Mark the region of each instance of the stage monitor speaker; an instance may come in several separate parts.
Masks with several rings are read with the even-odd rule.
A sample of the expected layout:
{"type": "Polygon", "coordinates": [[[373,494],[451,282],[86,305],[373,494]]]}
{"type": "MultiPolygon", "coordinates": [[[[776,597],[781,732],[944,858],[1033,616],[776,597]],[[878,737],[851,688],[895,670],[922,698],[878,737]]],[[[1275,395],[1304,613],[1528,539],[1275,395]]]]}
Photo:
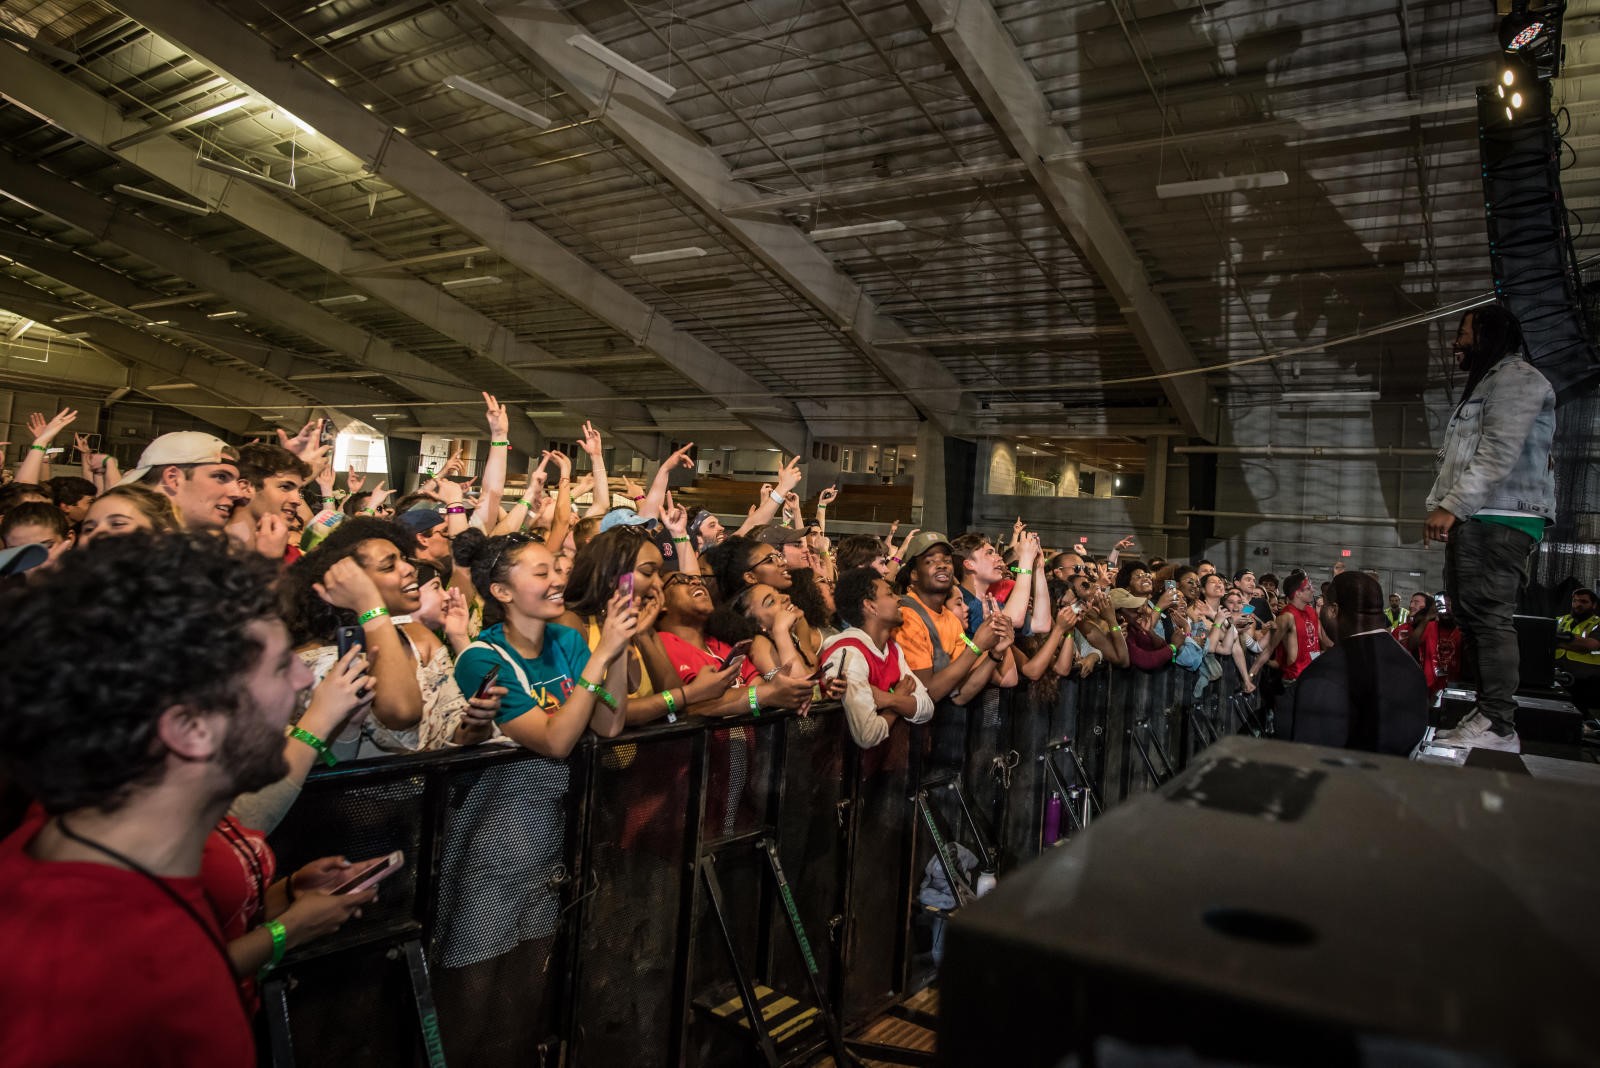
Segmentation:
{"type": "Polygon", "coordinates": [[[946,1065],[1239,1064],[1469,1063],[1439,1054],[1468,1054],[1494,1063],[1595,1064],[1593,992],[1600,987],[1600,926],[1592,923],[1594,888],[1600,885],[1600,797],[1592,787],[1280,742],[1234,737],[1217,742],[1162,790],[1125,802],[1069,841],[1003,880],[993,892],[956,914],[941,970],[939,1062],[946,1065]]]}
{"type": "Polygon", "coordinates": [[[1554,686],[1555,658],[1557,634],[1557,622],[1555,618],[1541,616],[1517,615],[1513,617],[1519,644],[1519,689],[1534,690],[1549,690],[1554,686]]]}
{"type": "MultiPolygon", "coordinates": [[[[1537,696],[1518,692],[1514,697],[1517,733],[1522,741],[1574,746],[1582,744],[1583,718],[1577,705],[1563,697],[1537,696]]],[[[1432,720],[1433,725],[1446,728],[1458,723],[1476,708],[1476,691],[1452,687],[1442,691],[1440,706],[1432,720]]]]}

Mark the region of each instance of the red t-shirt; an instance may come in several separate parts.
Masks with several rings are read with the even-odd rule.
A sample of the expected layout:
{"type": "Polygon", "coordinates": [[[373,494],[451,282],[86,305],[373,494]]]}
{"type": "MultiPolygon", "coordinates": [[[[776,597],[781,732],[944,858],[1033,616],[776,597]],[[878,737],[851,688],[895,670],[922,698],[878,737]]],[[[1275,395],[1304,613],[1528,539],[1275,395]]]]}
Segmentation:
{"type": "Polygon", "coordinates": [[[1283,611],[1293,617],[1296,641],[1296,658],[1291,664],[1288,660],[1287,644],[1279,645],[1277,652],[1278,660],[1285,682],[1297,679],[1320,651],[1320,636],[1318,614],[1314,605],[1300,608],[1288,603],[1283,611]]]}
{"type": "Polygon", "coordinates": [[[1419,646],[1419,659],[1431,693],[1440,692],[1452,683],[1460,679],[1462,672],[1462,656],[1465,637],[1463,631],[1457,626],[1441,627],[1438,620],[1430,619],[1425,626],[1419,646]]]}
{"type": "MultiPolygon", "coordinates": [[[[4,1037],[0,1042],[0,1060],[9,1068],[66,1068],[113,1063],[134,1068],[254,1066],[255,1054],[251,1033],[229,965],[194,919],[145,876],[110,864],[36,861],[25,850],[44,822],[40,817],[30,819],[0,843],[0,1005],[5,1007],[4,1037]]],[[[162,880],[192,906],[213,935],[220,934],[199,877],[162,880]]]]}

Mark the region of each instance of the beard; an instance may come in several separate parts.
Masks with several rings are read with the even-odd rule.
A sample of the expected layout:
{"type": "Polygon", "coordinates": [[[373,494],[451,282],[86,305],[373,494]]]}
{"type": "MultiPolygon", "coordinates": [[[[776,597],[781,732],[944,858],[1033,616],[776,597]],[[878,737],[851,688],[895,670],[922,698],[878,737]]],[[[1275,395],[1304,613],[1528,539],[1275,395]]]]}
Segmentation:
{"type": "Polygon", "coordinates": [[[289,768],[284,753],[284,736],[282,730],[274,730],[264,722],[259,707],[246,695],[230,720],[228,732],[218,753],[218,762],[229,777],[233,795],[253,792],[277,782],[288,774],[289,768]]]}

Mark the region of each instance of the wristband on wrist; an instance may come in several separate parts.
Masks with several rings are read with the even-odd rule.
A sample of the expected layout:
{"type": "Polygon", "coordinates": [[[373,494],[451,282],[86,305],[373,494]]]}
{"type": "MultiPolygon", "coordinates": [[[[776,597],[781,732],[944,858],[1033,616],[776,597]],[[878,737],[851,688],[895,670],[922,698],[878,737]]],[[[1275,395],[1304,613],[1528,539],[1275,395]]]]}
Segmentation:
{"type": "Polygon", "coordinates": [[[982,656],[983,652],[977,644],[969,637],[964,634],[961,637],[963,642],[970,651],[975,655],[982,656]]]}
{"type": "Polygon", "coordinates": [[[780,493],[773,491],[768,494],[769,499],[775,504],[781,506],[784,502],[784,498],[780,493]]]}
{"type": "Polygon", "coordinates": [[[1122,633],[1124,630],[1123,626],[1119,625],[1114,625],[1110,628],[1110,632],[1115,633],[1122,633]]]}
{"type": "Polygon", "coordinates": [[[749,685],[747,697],[749,709],[753,717],[759,717],[761,711],[757,691],[757,685],[749,685]]]}
{"type": "Polygon", "coordinates": [[[519,498],[518,504],[532,510],[536,507],[536,502],[527,497],[519,498]]]}
{"type": "Polygon", "coordinates": [[[362,508],[359,514],[373,516],[377,514],[376,509],[370,508],[362,508]]]}
{"type": "Polygon", "coordinates": [[[34,443],[27,446],[31,450],[37,450],[43,452],[48,452],[48,446],[43,444],[34,443]]]}
{"type": "Polygon", "coordinates": [[[1014,571],[1020,576],[1030,576],[1034,573],[1032,568],[1015,568],[1014,571]]]}
{"type": "Polygon", "coordinates": [[[646,495],[638,495],[631,498],[636,504],[644,501],[647,499],[646,495]]]}
{"type": "Polygon", "coordinates": [[[271,957],[261,969],[258,975],[263,976],[282,961],[287,951],[287,929],[281,921],[274,919],[266,922],[263,926],[269,933],[271,940],[271,957]]]}
{"type": "Polygon", "coordinates": [[[453,505],[448,505],[445,510],[445,515],[463,515],[467,511],[464,505],[455,504],[453,505]]]}
{"type": "Polygon", "coordinates": [[[675,543],[688,543],[691,539],[686,536],[674,536],[671,540],[675,543]]]}
{"type": "Polygon", "coordinates": [[[390,616],[389,610],[383,606],[378,606],[359,615],[358,622],[363,625],[382,617],[386,617],[390,616]]]}
{"type": "Polygon", "coordinates": [[[581,677],[577,681],[578,685],[594,695],[610,709],[615,710],[617,706],[616,698],[601,686],[581,677]]]}
{"type": "Polygon", "coordinates": [[[491,440],[489,443],[490,447],[509,447],[509,441],[501,441],[491,440]]]}
{"type": "Polygon", "coordinates": [[[307,745],[317,753],[318,758],[327,766],[331,767],[337,763],[337,759],[331,751],[327,742],[300,726],[293,726],[289,732],[289,736],[307,745]]]}
{"type": "Polygon", "coordinates": [[[667,711],[667,718],[669,722],[674,722],[676,718],[677,704],[672,694],[670,689],[661,692],[661,696],[665,704],[667,711]]]}
{"type": "Polygon", "coordinates": [[[1171,644],[1169,647],[1171,651],[1171,659],[1175,662],[1178,657],[1178,648],[1176,644],[1171,644]]]}
{"type": "Polygon", "coordinates": [[[903,562],[901,556],[893,556],[890,558],[893,563],[899,564],[903,562]]]}

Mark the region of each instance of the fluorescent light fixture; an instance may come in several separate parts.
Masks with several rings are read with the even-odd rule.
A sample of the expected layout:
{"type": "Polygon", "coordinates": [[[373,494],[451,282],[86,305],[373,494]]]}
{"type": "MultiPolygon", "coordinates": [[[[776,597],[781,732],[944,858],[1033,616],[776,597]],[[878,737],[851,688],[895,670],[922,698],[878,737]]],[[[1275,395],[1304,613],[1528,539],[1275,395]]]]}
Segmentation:
{"type": "Polygon", "coordinates": [[[369,298],[362,294],[353,293],[323,298],[313,302],[325,307],[352,304],[366,302],[369,298]]]}
{"type": "Polygon", "coordinates": [[[1287,174],[1281,170],[1217,178],[1161,184],[1156,186],[1156,193],[1159,199],[1168,199],[1225,193],[1254,189],[1286,186],[1289,182],[1287,174]]]}
{"type": "Polygon", "coordinates": [[[451,75],[443,81],[444,86],[470,96],[526,123],[540,129],[546,129],[553,125],[553,120],[484,87],[457,75],[451,75]]]}
{"type": "Polygon", "coordinates": [[[213,313],[208,313],[205,317],[209,320],[225,320],[243,317],[247,313],[237,310],[227,310],[213,313]]]}
{"type": "Polygon", "coordinates": [[[396,418],[403,418],[405,413],[400,413],[372,413],[371,418],[384,420],[396,418]]]}
{"type": "Polygon", "coordinates": [[[284,182],[253,170],[224,163],[207,158],[201,158],[196,162],[199,167],[217,173],[246,180],[273,188],[292,190],[296,188],[293,170],[290,181],[284,182]]]}
{"type": "Polygon", "coordinates": [[[113,190],[125,196],[136,198],[200,216],[206,216],[214,213],[209,206],[166,196],[121,183],[113,185],[113,190]]]}
{"type": "MultiPolygon", "coordinates": [[[[151,300],[129,305],[129,310],[140,311],[170,306],[188,304],[211,298],[217,295],[208,291],[199,291],[193,293],[177,295],[151,300]]],[[[58,319],[57,322],[68,321],[65,319],[58,319]]]]}
{"type": "Polygon", "coordinates": [[[906,231],[906,225],[897,219],[880,221],[811,230],[810,235],[816,241],[834,240],[888,233],[906,231]]]}
{"type": "Polygon", "coordinates": [[[22,319],[12,326],[6,335],[6,340],[12,342],[19,340],[30,329],[35,325],[35,320],[31,319],[22,319]]]}
{"type": "Polygon", "coordinates": [[[174,325],[175,321],[173,320],[153,320],[146,323],[147,326],[169,326],[174,325]]]}
{"type": "Polygon", "coordinates": [[[155,384],[142,387],[144,391],[148,392],[169,391],[188,389],[196,389],[201,388],[193,383],[181,382],[175,383],[155,384]]]}
{"type": "Polygon", "coordinates": [[[1290,391],[1282,393],[1279,398],[1283,403],[1335,402],[1370,402],[1379,400],[1382,394],[1377,390],[1362,391],[1290,391]]]}
{"type": "Polygon", "coordinates": [[[446,280],[441,283],[444,287],[455,289],[472,288],[502,284],[502,279],[496,276],[485,275],[458,279],[452,279],[446,280]]]}
{"type": "Polygon", "coordinates": [[[81,341],[91,336],[88,332],[77,332],[73,333],[66,333],[53,335],[46,340],[53,342],[81,341]]]}
{"type": "Polygon", "coordinates": [[[318,132],[306,122],[287,110],[277,106],[275,110],[283,117],[287,119],[304,133],[315,136],[318,132]]]}
{"type": "Polygon", "coordinates": [[[671,84],[656,76],[587,35],[579,34],[568,38],[568,44],[587,54],[655,93],[665,99],[670,99],[676,91],[671,84]]]}
{"type": "Polygon", "coordinates": [[[632,264],[638,266],[683,260],[703,257],[707,255],[707,250],[697,246],[690,246],[680,248],[630,255],[629,259],[632,264]]]}

